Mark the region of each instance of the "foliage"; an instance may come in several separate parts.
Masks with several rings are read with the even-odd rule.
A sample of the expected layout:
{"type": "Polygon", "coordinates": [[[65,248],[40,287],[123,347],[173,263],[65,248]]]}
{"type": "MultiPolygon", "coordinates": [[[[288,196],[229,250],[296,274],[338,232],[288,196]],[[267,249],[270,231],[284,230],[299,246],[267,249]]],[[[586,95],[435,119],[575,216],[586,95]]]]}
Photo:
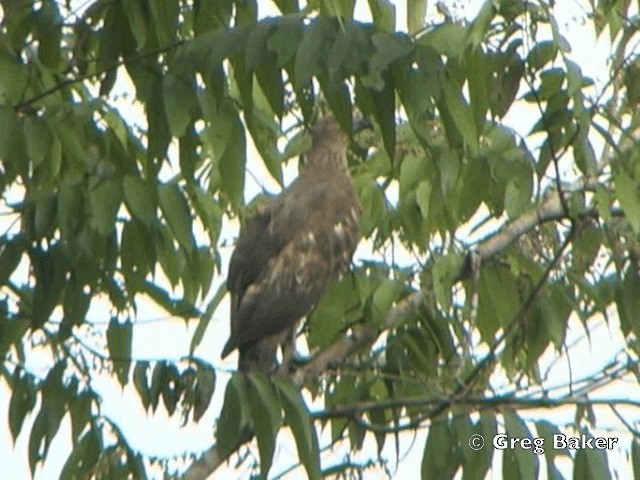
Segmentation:
{"type": "MultiPolygon", "coordinates": [[[[609,84],[596,96],[592,81],[584,75],[546,2],[512,0],[486,1],[472,22],[445,16],[445,22],[423,25],[426,1],[408,0],[409,35],[395,30],[395,7],[388,0],[368,0],[372,23],[353,21],[354,0],[314,0],[301,10],[296,0],[274,0],[281,15],[259,20],[256,0],[191,1],[95,0],[73,12],[74,2],[2,0],[0,23],[0,192],[9,227],[0,238],[0,375],[12,391],[7,421],[15,442],[28,415],[36,418],[29,434],[29,462],[32,474],[44,459],[65,415],[71,418],[73,447],[62,473],[63,477],[147,477],[149,460],[131,448],[119,427],[101,413],[102,401],[91,386],[91,376],[100,373],[86,357],[99,357],[123,387],[132,383],[146,411],[155,412],[161,401],[170,415],[180,412],[186,421],[202,419],[216,386],[216,369],[197,355],[198,345],[225,291],[209,292],[213,276],[221,275],[220,236],[223,219],[245,216],[252,207],[244,205],[246,150],[251,139],[273,179],[282,184],[282,162],[300,152],[300,139],[282,132],[294,114],[310,124],[323,102],[348,133],[356,111],[375,120],[376,132],[367,151],[351,159],[350,167],[363,209],[362,234],[374,244],[373,258],[360,260],[350,275],[331,288],[310,317],[303,333],[314,357],[288,377],[231,376],[209,453],[221,462],[256,435],[260,476],[269,476],[279,430],[289,427],[308,478],[359,471],[351,460],[327,469],[318,428],[329,425],[331,446],[346,444],[353,455],[371,435],[380,451],[401,432],[429,427],[421,468],[423,478],[451,478],[462,467],[463,478],[482,478],[493,463],[493,449],[474,451],[467,447],[471,434],[550,437],[559,430],[594,436],[593,389],[638,372],[640,219],[638,127],[640,60],[630,47],[638,37],[637,17],[629,18],[629,2],[598,1],[590,15],[597,33],[607,30],[615,47],[609,84]],[[574,384],[568,393],[550,387],[540,368],[543,353],[567,351],[567,328],[574,318],[585,327],[614,315],[627,344],[609,373],[574,384]],[[149,298],[174,317],[200,319],[189,357],[181,361],[138,362],[132,344],[140,300],[149,298]],[[112,91],[127,76],[134,86],[133,101],[144,109],[143,126],[135,125],[114,106],[112,91]],[[83,338],[91,309],[106,299],[110,306],[102,349],[90,349],[83,338]],[[568,426],[523,417],[525,408],[552,409],[563,404],[576,406],[575,422],[568,426]],[[503,119],[524,104],[536,113],[531,131],[520,137],[503,119]],[[28,369],[34,338],[51,354],[51,364],[43,376],[28,369]],[[385,253],[396,248],[412,253],[415,263],[400,265],[385,253]],[[507,376],[509,388],[496,394],[492,380],[495,373],[507,376]],[[491,233],[476,242],[467,234],[488,224],[491,233]],[[309,397],[324,408],[311,410],[309,397]]],[[[545,450],[548,478],[558,478],[557,457],[571,458],[576,477],[608,478],[611,474],[605,451],[545,450]]],[[[533,478],[541,470],[538,457],[522,449],[506,451],[501,467],[505,478],[533,478]]],[[[640,448],[636,438],[630,448],[634,470],[640,470],[640,448]]],[[[194,474],[207,466],[195,459],[186,475],[194,474]]]]}

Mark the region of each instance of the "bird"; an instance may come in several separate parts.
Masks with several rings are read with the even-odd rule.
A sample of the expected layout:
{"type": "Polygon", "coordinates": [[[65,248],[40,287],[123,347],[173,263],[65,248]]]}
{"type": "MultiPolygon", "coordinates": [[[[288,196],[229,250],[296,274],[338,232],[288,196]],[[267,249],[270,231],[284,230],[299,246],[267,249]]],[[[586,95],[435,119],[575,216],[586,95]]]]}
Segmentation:
{"type": "Polygon", "coordinates": [[[221,354],[223,359],[237,348],[239,352],[238,371],[246,373],[256,371],[270,374],[278,370],[277,351],[282,346],[283,360],[279,370],[287,369],[293,354],[293,339],[297,325],[312,309],[330,285],[348,272],[353,255],[358,243],[361,208],[347,166],[348,137],[330,113],[317,120],[311,128],[312,146],[301,159],[300,175],[282,192],[263,203],[255,214],[246,221],[240,232],[230,261],[227,279],[227,287],[231,297],[230,328],[231,332],[221,354]]]}

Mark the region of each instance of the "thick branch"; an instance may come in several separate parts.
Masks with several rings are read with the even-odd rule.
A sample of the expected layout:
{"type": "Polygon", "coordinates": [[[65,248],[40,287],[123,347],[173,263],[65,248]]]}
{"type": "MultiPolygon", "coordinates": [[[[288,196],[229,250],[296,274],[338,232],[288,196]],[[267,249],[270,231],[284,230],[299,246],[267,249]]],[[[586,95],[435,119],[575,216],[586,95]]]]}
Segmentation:
{"type": "Polygon", "coordinates": [[[192,463],[185,473],[180,477],[184,480],[202,480],[206,479],[223,463],[235,452],[243,445],[249,442],[253,439],[254,435],[253,431],[246,427],[242,435],[237,444],[226,456],[221,455],[215,444],[208,448],[200,458],[192,463]]]}

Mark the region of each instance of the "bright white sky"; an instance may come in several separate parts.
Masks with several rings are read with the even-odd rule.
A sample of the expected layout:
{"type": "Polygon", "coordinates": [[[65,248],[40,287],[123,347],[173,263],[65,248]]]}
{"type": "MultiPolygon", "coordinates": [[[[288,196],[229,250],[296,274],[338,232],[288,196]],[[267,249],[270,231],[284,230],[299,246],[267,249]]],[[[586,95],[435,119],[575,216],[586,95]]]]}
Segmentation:
{"type": "MultiPolygon", "coordinates": [[[[217,387],[211,407],[198,424],[181,427],[179,416],[169,418],[161,406],[155,415],[147,418],[132,387],[122,390],[110,376],[97,376],[92,385],[104,398],[103,413],[116,421],[134,448],[149,456],[164,458],[176,456],[184,452],[198,452],[211,445],[215,418],[220,409],[224,387],[229,376],[219,370],[217,387]]],[[[178,359],[187,354],[196,322],[186,326],[184,322],[167,317],[165,312],[148,304],[139,310],[140,321],[134,329],[134,357],[138,359],[178,359]]],[[[584,0],[564,0],[557,3],[558,23],[572,45],[572,59],[581,66],[585,74],[595,79],[600,86],[607,75],[607,59],[610,47],[607,34],[596,41],[591,26],[581,21],[585,18],[584,0]]],[[[596,348],[583,339],[572,351],[571,374],[574,381],[603,369],[624,344],[615,321],[608,327],[602,322],[592,334],[596,348]]],[[[0,383],[0,415],[5,415],[0,421],[0,462],[3,478],[19,480],[30,477],[27,458],[29,433],[35,415],[28,416],[17,443],[13,448],[6,421],[10,393],[5,383],[0,383]]],[[[235,368],[235,354],[223,362],[218,357],[228,334],[228,303],[223,303],[212,320],[206,335],[196,354],[219,369],[231,371],[235,368]]],[[[36,479],[57,478],[71,448],[69,422],[65,420],[50,450],[47,462],[36,471],[36,479]]],[[[396,478],[418,478],[426,431],[422,430],[412,447],[413,437],[406,434],[401,443],[401,462],[396,472],[396,478]]],[[[274,192],[277,188],[263,167],[255,150],[251,147],[248,168],[264,185],[259,185],[247,175],[247,198],[253,197],[265,185],[274,192]]],[[[295,445],[282,431],[271,476],[278,474],[297,461],[295,445]]],[[[523,107],[514,109],[505,120],[519,133],[525,137],[537,114],[523,107]]],[[[570,377],[566,358],[555,363],[549,378],[553,384],[565,384],[570,377]]],[[[622,453],[610,456],[610,463],[620,471],[622,478],[631,478],[628,462],[622,453]]],[[[638,386],[633,393],[629,385],[622,382],[619,387],[607,390],[606,395],[618,397],[639,397],[638,386]]],[[[625,431],[615,417],[598,414],[600,427],[611,427],[615,436],[625,431]]],[[[118,102],[124,114],[134,122],[142,124],[141,109],[129,106],[125,100],[118,102]]],[[[51,360],[45,354],[30,359],[32,371],[46,372],[51,360]]],[[[90,318],[105,325],[108,321],[108,309],[97,305],[90,313],[90,318]]],[[[553,421],[571,423],[575,410],[567,408],[553,412],[553,421]]],[[[405,0],[396,2],[398,29],[406,29],[405,0]]],[[[584,332],[579,322],[572,322],[567,343],[583,337],[584,332]]],[[[357,0],[357,17],[365,21],[370,18],[366,0],[357,0]]],[[[374,439],[368,438],[361,459],[374,458],[376,449],[374,439]]],[[[223,229],[223,237],[231,242],[237,233],[237,225],[229,224],[223,229]]],[[[261,15],[266,16],[276,12],[268,1],[260,0],[261,15]]],[[[219,478],[233,477],[248,478],[250,472],[230,470],[219,478]]],[[[467,17],[472,18],[482,2],[475,0],[465,10],[467,17]]],[[[295,176],[296,168],[292,161],[284,177],[289,180],[295,176]]],[[[555,352],[548,352],[543,363],[552,365],[557,358],[555,352]]],[[[433,0],[428,12],[427,20],[438,19],[433,0]]],[[[225,272],[231,249],[221,248],[225,272]]],[[[629,435],[621,435],[621,448],[626,451],[630,439],[629,435]]],[[[382,455],[395,460],[392,445],[388,445],[382,455]]],[[[120,81],[117,87],[124,92],[132,90],[127,81],[120,81]]],[[[300,478],[305,475],[298,469],[285,478],[300,478]]],[[[533,412],[529,418],[544,418],[545,412],[533,412]]],[[[501,478],[498,469],[490,474],[490,478],[501,478]]],[[[215,278],[212,292],[223,279],[215,278]]],[[[342,458],[337,454],[334,458],[337,463],[342,458]]],[[[0,218],[0,232],[5,230],[0,218]]],[[[381,471],[377,478],[387,478],[381,471]]]]}

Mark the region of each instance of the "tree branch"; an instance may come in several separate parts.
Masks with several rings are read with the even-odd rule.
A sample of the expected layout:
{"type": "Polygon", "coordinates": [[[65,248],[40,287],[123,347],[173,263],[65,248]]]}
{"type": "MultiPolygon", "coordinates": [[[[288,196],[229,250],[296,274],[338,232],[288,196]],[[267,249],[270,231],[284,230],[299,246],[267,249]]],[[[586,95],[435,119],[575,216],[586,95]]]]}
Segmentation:
{"type": "Polygon", "coordinates": [[[174,49],[183,44],[183,39],[169,46],[164,47],[141,53],[132,56],[118,61],[111,65],[100,70],[64,80],[41,93],[21,102],[13,107],[16,112],[22,111],[36,102],[56,92],[69,86],[109,72],[127,64],[160,54],[174,49]]]}
{"type": "Polygon", "coordinates": [[[479,396],[457,398],[453,400],[449,398],[434,396],[421,396],[391,399],[384,401],[373,401],[354,404],[337,406],[330,409],[312,413],[313,418],[319,420],[348,417],[374,410],[427,406],[432,405],[436,406],[446,402],[457,405],[474,406],[480,406],[485,408],[514,407],[521,409],[552,408],[571,405],[578,406],[628,406],[640,409],[640,401],[632,400],[628,398],[591,399],[586,396],[570,396],[563,398],[518,398],[511,395],[498,395],[489,397],[477,397],[479,396]]]}

